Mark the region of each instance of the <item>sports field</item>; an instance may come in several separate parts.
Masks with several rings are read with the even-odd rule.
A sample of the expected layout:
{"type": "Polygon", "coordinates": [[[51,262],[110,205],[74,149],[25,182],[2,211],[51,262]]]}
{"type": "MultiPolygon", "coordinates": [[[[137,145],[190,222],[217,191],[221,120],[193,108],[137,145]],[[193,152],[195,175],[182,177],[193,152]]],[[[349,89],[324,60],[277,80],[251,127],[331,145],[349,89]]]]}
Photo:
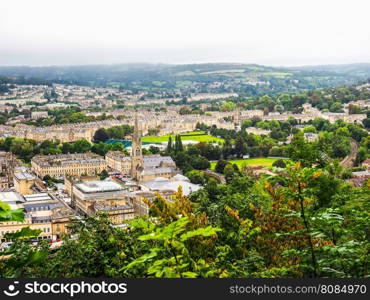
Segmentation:
{"type": "MultiPolygon", "coordinates": [[[[189,132],[181,134],[181,139],[182,141],[186,141],[191,140],[201,142],[214,142],[218,143],[219,142],[223,142],[222,138],[215,137],[208,135],[203,132],[199,131],[194,131],[196,132],[189,132]]],[[[142,141],[145,142],[157,143],[162,142],[167,142],[170,136],[171,135],[165,135],[161,136],[148,136],[142,137],[142,141]]],[[[174,141],[176,136],[172,135],[172,141],[174,141]]]]}
{"type": "MultiPolygon", "coordinates": [[[[243,165],[247,165],[252,167],[255,166],[262,166],[267,167],[272,166],[272,164],[278,159],[276,158],[251,158],[249,159],[243,159],[233,160],[229,160],[230,163],[235,164],[240,168],[243,165]]],[[[215,167],[217,163],[218,162],[211,162],[211,168],[213,171],[215,167]]]]}

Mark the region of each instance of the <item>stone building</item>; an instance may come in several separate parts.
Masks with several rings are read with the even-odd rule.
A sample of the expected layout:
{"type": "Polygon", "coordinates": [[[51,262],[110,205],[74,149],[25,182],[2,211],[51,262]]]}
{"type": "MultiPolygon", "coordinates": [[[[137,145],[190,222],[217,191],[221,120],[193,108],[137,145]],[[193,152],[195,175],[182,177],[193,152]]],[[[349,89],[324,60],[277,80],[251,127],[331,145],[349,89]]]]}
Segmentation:
{"type": "MultiPolygon", "coordinates": [[[[146,181],[152,179],[156,177],[161,177],[170,178],[180,172],[179,171],[175,163],[170,156],[149,155],[142,156],[143,168],[141,171],[139,178],[139,181],[146,181]]],[[[120,172],[124,175],[130,176],[134,178],[132,175],[132,156],[125,156],[122,152],[116,151],[109,151],[106,156],[107,165],[112,169],[120,172]]]]}
{"type": "Polygon", "coordinates": [[[13,186],[13,175],[15,168],[19,167],[20,165],[16,158],[13,154],[9,152],[5,152],[1,151],[0,154],[0,189],[5,190],[3,189],[8,189],[13,186]]]}
{"type": "Polygon", "coordinates": [[[35,185],[36,177],[31,174],[27,172],[15,172],[14,175],[14,189],[19,193],[23,195],[32,194],[34,193],[33,189],[31,188],[35,185]]]}
{"type": "Polygon", "coordinates": [[[269,135],[271,132],[271,130],[267,130],[259,128],[253,127],[249,127],[244,130],[249,134],[262,135],[270,136],[269,135]]]}
{"type": "Polygon", "coordinates": [[[43,118],[47,118],[48,116],[48,112],[46,111],[32,111],[31,114],[31,119],[35,120],[36,119],[43,118]]]}
{"type": "Polygon", "coordinates": [[[86,181],[78,181],[72,182],[71,205],[79,213],[85,216],[92,216],[99,212],[103,212],[108,215],[113,224],[121,224],[128,220],[133,219],[135,215],[134,204],[135,199],[132,196],[128,188],[112,180],[90,180],[86,181]]]}
{"type": "Polygon", "coordinates": [[[63,177],[67,175],[73,175],[78,176],[83,174],[90,175],[95,175],[100,173],[108,167],[104,158],[96,154],[88,152],[90,153],[65,154],[53,155],[39,155],[32,158],[31,163],[32,169],[35,174],[41,178],[47,175],[58,178],[63,177]]]}
{"type": "Polygon", "coordinates": [[[0,223],[0,239],[2,243],[8,240],[4,237],[6,233],[13,233],[20,230],[25,227],[29,227],[32,229],[37,229],[41,230],[40,235],[34,239],[40,240],[42,239],[55,240],[61,237],[61,235],[66,233],[71,219],[75,216],[72,210],[57,200],[52,198],[46,193],[27,195],[23,195],[23,196],[16,192],[0,192],[0,201],[9,204],[12,209],[22,208],[26,214],[23,222],[19,222],[13,221],[0,223]]]}

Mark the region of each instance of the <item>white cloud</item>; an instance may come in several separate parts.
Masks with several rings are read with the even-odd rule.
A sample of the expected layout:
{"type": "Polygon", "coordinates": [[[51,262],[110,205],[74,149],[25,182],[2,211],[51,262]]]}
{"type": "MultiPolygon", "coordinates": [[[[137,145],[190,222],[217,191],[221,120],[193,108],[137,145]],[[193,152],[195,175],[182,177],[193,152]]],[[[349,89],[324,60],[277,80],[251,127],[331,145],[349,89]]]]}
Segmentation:
{"type": "Polygon", "coordinates": [[[134,0],[102,0],[98,1],[68,0],[61,1],[39,0],[7,0],[2,2],[0,14],[0,65],[29,64],[74,64],[131,62],[140,61],[174,63],[185,63],[214,61],[231,62],[243,62],[280,65],[339,63],[370,61],[370,20],[368,16],[370,5],[368,0],[239,0],[134,0]]]}

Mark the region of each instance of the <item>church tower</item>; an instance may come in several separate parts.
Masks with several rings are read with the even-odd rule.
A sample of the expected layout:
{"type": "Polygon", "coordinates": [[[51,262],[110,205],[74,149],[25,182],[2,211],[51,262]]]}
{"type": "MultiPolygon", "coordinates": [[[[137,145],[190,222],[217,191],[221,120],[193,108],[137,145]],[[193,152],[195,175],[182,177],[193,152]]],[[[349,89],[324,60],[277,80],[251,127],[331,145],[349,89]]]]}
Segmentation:
{"type": "Polygon", "coordinates": [[[234,113],[234,124],[236,129],[240,124],[241,126],[240,122],[241,124],[241,112],[239,107],[238,105],[234,113]]]}
{"type": "Polygon", "coordinates": [[[143,170],[143,164],[144,166],[142,153],[141,136],[141,131],[138,124],[137,111],[135,114],[134,132],[132,140],[132,145],[131,166],[131,177],[139,182],[141,173],[143,170]]]}
{"type": "Polygon", "coordinates": [[[241,124],[240,120],[241,114],[239,106],[236,106],[236,109],[234,113],[234,123],[235,129],[238,129],[241,124]]]}

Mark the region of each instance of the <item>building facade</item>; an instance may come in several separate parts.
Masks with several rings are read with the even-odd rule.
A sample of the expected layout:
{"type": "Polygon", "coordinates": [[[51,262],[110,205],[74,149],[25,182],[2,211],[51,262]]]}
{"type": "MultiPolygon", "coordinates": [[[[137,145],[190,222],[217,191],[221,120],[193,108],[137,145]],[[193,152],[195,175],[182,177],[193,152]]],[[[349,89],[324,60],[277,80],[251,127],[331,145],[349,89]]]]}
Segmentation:
{"type": "Polygon", "coordinates": [[[4,236],[8,233],[13,233],[20,230],[25,227],[41,230],[41,233],[35,239],[40,240],[44,239],[55,240],[59,238],[68,231],[68,225],[70,224],[70,220],[75,216],[72,210],[46,193],[42,193],[23,196],[15,192],[2,192],[0,195],[0,201],[7,203],[14,209],[19,208],[24,210],[25,216],[23,222],[12,221],[10,222],[0,222],[0,238],[1,242],[11,241],[4,236]]]}
{"type": "Polygon", "coordinates": [[[48,112],[46,111],[32,111],[31,114],[31,119],[35,120],[36,119],[43,118],[47,118],[48,116],[48,112]]]}
{"type": "Polygon", "coordinates": [[[150,155],[145,155],[141,157],[143,167],[138,169],[133,170],[132,157],[126,156],[121,152],[117,151],[111,151],[107,153],[106,158],[107,166],[112,169],[120,172],[124,175],[130,176],[139,182],[150,180],[157,177],[161,177],[170,178],[180,172],[172,158],[170,156],[150,155]],[[136,178],[133,176],[135,174],[136,178]]]}
{"type": "Polygon", "coordinates": [[[4,190],[8,189],[13,186],[13,181],[14,171],[20,164],[12,153],[8,152],[5,152],[1,151],[0,154],[0,190],[4,190]]]}
{"type": "Polygon", "coordinates": [[[19,193],[23,195],[29,194],[33,194],[34,192],[32,188],[35,183],[36,179],[36,177],[31,174],[27,172],[18,172],[14,173],[14,189],[19,193]]]}
{"type": "Polygon", "coordinates": [[[83,174],[90,175],[95,175],[100,173],[108,167],[104,158],[96,154],[92,153],[79,153],[75,154],[46,155],[39,155],[34,157],[31,161],[31,166],[34,173],[41,178],[47,175],[58,178],[63,177],[67,175],[72,175],[79,176],[83,174]]]}
{"type": "Polygon", "coordinates": [[[102,181],[98,180],[90,180],[88,181],[80,181],[72,182],[71,206],[80,214],[87,216],[92,216],[99,212],[103,212],[106,213],[113,224],[122,224],[126,221],[135,218],[134,204],[134,200],[127,188],[122,185],[110,180],[106,180],[102,181]]]}

